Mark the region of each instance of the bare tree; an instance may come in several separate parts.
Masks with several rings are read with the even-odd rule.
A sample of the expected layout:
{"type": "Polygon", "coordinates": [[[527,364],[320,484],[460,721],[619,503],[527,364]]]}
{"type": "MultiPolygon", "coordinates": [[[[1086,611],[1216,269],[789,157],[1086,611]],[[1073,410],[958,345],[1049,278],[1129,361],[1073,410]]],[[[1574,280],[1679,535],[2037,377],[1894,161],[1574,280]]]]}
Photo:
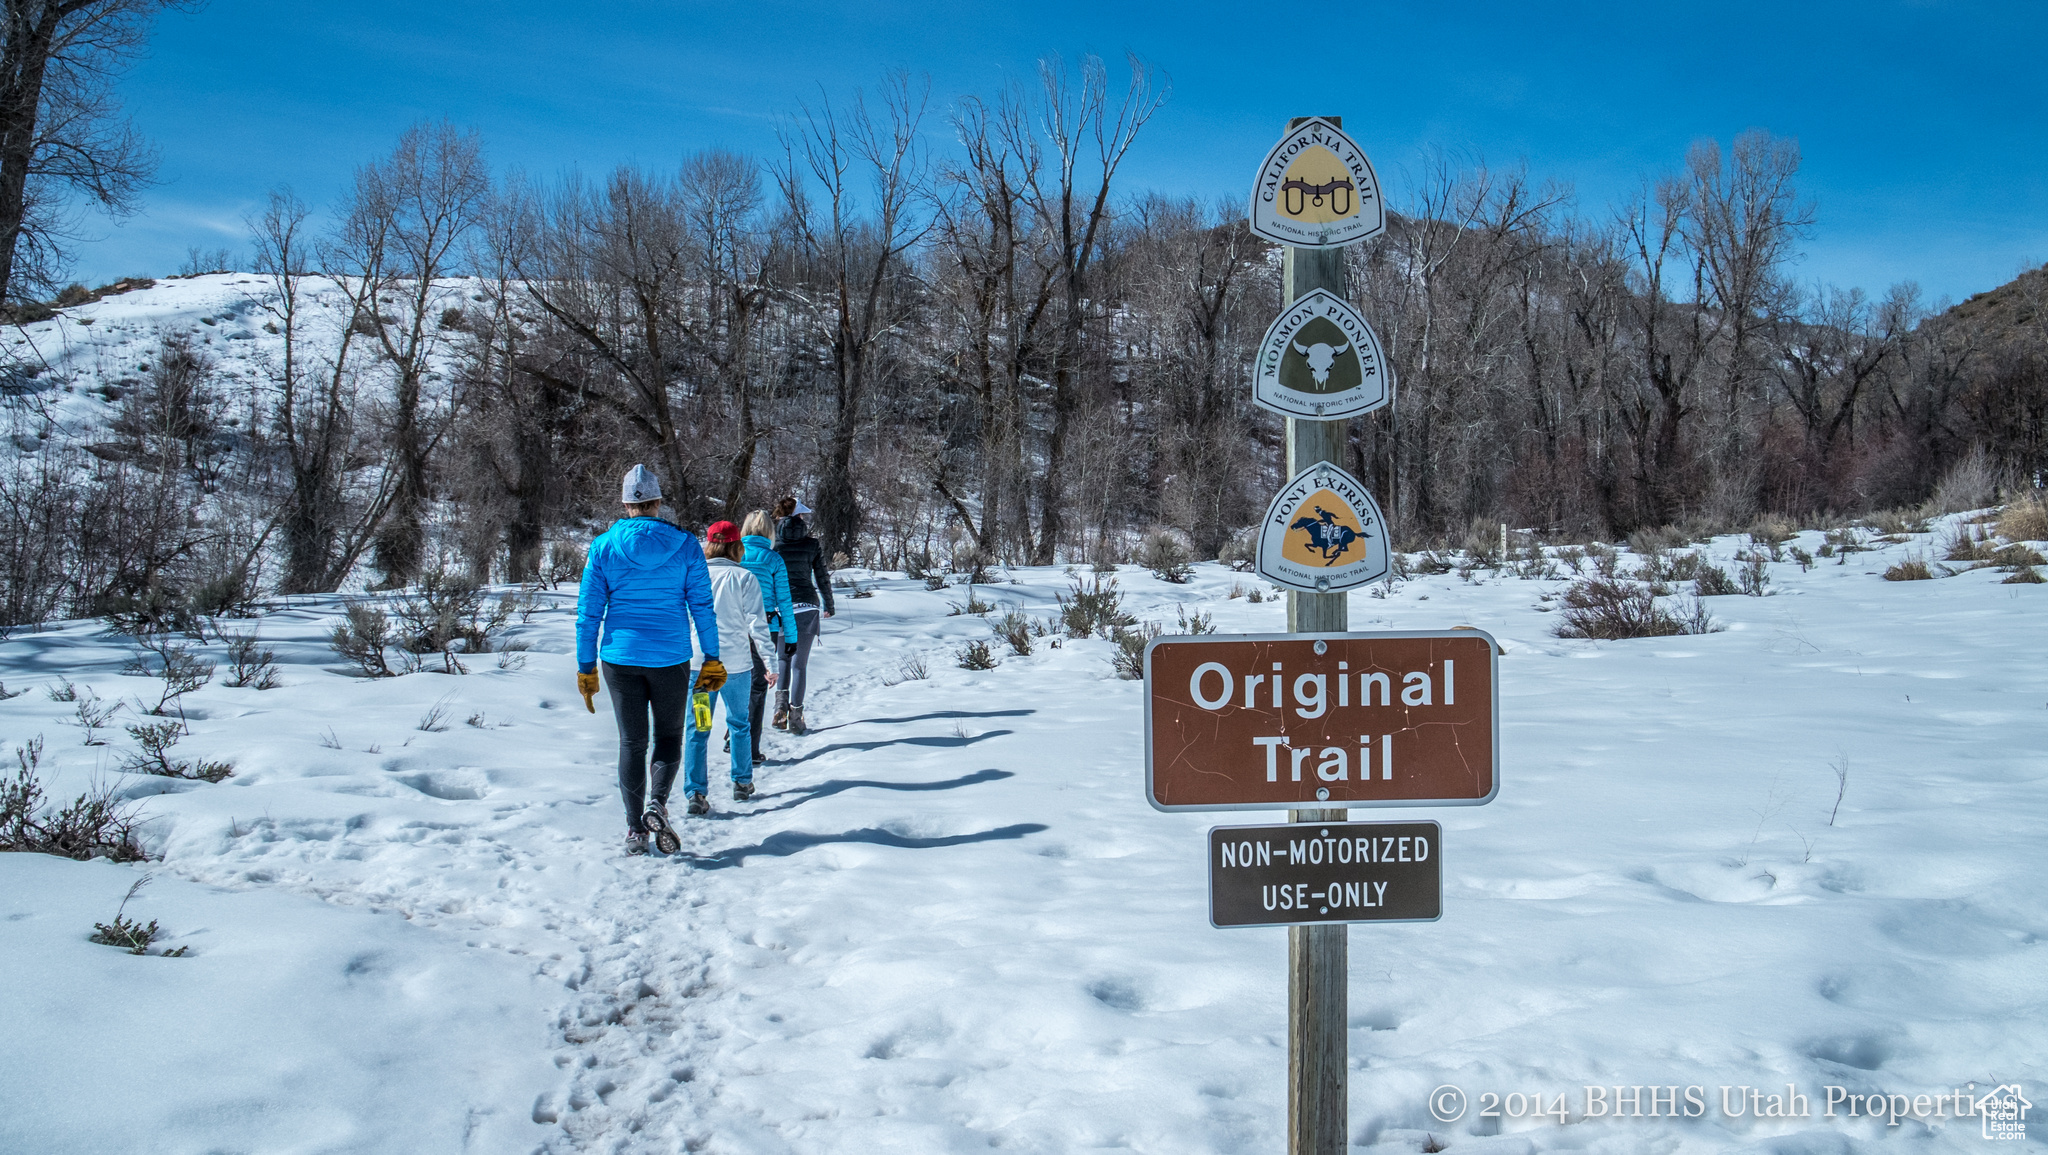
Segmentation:
{"type": "Polygon", "coordinates": [[[766,272],[768,239],[760,219],[762,199],[758,169],[752,161],[724,150],[707,150],[686,158],[678,179],[678,199],[691,258],[689,272],[702,305],[683,311],[681,329],[694,354],[708,365],[710,385],[726,402],[731,430],[720,505],[727,516],[738,518],[760,445],[775,427],[761,420],[755,399],[765,384],[772,388],[773,376],[760,373],[756,364],[756,330],[770,298],[766,272]]]}
{"type": "Polygon", "coordinates": [[[912,208],[927,196],[928,169],[921,134],[930,88],[900,73],[886,78],[875,94],[875,108],[858,92],[850,109],[836,109],[829,100],[805,109],[783,133],[784,161],[776,173],[792,230],[804,256],[817,269],[817,288],[825,297],[834,391],[832,417],[819,467],[816,499],[822,546],[828,553],[851,552],[861,528],[862,506],[854,490],[852,457],[869,391],[879,370],[884,341],[912,303],[906,256],[926,232],[913,216],[912,208]]]}
{"type": "Polygon", "coordinates": [[[307,224],[312,210],[286,188],[271,192],[264,208],[248,221],[256,254],[256,270],[267,284],[259,302],[283,338],[280,360],[271,368],[278,395],[275,423],[289,475],[280,519],[286,556],[280,593],[330,592],[338,587],[367,548],[392,499],[391,471],[382,469],[369,496],[351,501],[350,482],[357,442],[354,350],[361,329],[351,314],[322,355],[307,349],[326,336],[313,325],[310,279],[314,245],[307,224]]]}
{"type": "Polygon", "coordinates": [[[425,516],[431,495],[427,467],[456,409],[451,377],[433,371],[433,359],[447,341],[442,320],[450,307],[460,308],[461,287],[443,283],[455,271],[464,238],[482,219],[491,189],[479,138],[444,123],[409,127],[387,159],[360,168],[336,232],[321,256],[350,295],[355,327],[375,342],[383,355],[378,365],[391,375],[386,434],[395,477],[391,504],[377,531],[375,560],[389,586],[402,586],[420,574],[425,558],[425,516]]]}
{"type": "Polygon", "coordinates": [[[524,297],[574,339],[594,363],[577,373],[528,363],[554,389],[573,393],[583,390],[653,449],[661,466],[665,495],[681,517],[695,516],[702,490],[691,471],[681,403],[691,384],[683,372],[676,312],[686,299],[691,258],[681,206],[673,183],[632,168],[619,168],[599,187],[572,177],[551,193],[539,196],[533,244],[514,250],[512,268],[524,297]]]}
{"type": "Polygon", "coordinates": [[[1025,93],[1011,86],[989,101],[969,96],[951,118],[964,155],[940,168],[935,200],[932,279],[957,330],[957,347],[950,358],[974,399],[979,416],[977,439],[967,456],[978,474],[979,519],[956,493],[944,454],[934,462],[933,486],[949,502],[976,545],[986,556],[1023,559],[1030,551],[1030,497],[1025,453],[1028,380],[1044,372],[1051,339],[1051,307],[1058,284],[1058,266],[1041,221],[1025,202],[1027,191],[1040,178],[1043,156],[1025,93]]]}
{"type": "Polygon", "coordinates": [[[178,0],[4,0],[0,22],[0,300],[11,301],[52,288],[65,260],[64,245],[70,231],[67,208],[80,197],[111,213],[126,213],[155,171],[155,156],[120,111],[111,91],[113,79],[142,51],[155,13],[186,6],[178,0]]]}
{"type": "Polygon", "coordinates": [[[1100,320],[1102,305],[1088,299],[1088,277],[1112,209],[1110,198],[1115,176],[1143,127],[1165,102],[1166,91],[1151,69],[1135,56],[1128,57],[1130,76],[1122,96],[1112,100],[1108,71],[1098,57],[1085,57],[1074,76],[1057,59],[1040,62],[1044,97],[1039,113],[1052,164],[1049,180],[1029,182],[1027,198],[1032,209],[1051,228],[1056,245],[1060,305],[1057,351],[1052,372],[1052,418],[1040,480],[1040,526],[1030,559],[1036,564],[1051,564],[1065,529],[1065,449],[1079,401],[1084,334],[1091,320],[1100,320]]]}

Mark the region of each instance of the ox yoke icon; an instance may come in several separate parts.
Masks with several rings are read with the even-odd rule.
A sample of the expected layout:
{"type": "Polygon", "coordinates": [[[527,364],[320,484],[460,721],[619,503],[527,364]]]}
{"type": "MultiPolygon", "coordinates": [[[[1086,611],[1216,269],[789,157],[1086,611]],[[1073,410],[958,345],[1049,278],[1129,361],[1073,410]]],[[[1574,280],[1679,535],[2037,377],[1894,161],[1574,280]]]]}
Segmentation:
{"type": "Polygon", "coordinates": [[[1302,516],[1290,526],[1290,530],[1306,531],[1310,540],[1310,546],[1320,554],[1326,565],[1335,565],[1347,553],[1352,543],[1362,536],[1359,532],[1338,522],[1335,515],[1318,504],[1315,517],[1302,516]]]}

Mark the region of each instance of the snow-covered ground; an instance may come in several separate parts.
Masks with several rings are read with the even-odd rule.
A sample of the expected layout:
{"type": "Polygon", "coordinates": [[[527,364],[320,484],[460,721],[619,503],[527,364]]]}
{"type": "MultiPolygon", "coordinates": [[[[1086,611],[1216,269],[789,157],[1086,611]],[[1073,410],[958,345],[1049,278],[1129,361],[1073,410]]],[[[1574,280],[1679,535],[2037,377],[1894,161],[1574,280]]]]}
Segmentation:
{"type": "MultiPolygon", "coordinates": [[[[178,751],[234,761],[235,776],[214,786],[117,775],[129,740],[86,747],[72,710],[42,691],[64,676],[108,699],[142,693],[124,639],[84,622],[0,642],[0,681],[33,691],[0,704],[7,749],[42,733],[55,796],[99,776],[144,801],[156,862],[131,866],[0,855],[0,1151],[142,1151],[1269,1152],[1284,1146],[1285,933],[1207,926],[1203,829],[1233,815],[1155,813],[1143,799],[1140,685],[1113,676],[1107,641],[1072,641],[969,673],[951,655],[990,626],[946,611],[967,593],[885,578],[826,625],[807,737],[774,734],[758,800],[734,805],[715,761],[713,817],[684,823],[679,857],[623,858],[609,709],[588,715],[573,690],[569,593],[511,635],[534,646],[524,667],[366,681],[347,676],[323,641],[340,603],[298,599],[260,622],[285,668],[280,689],[203,688],[187,699],[193,734],[178,751]],[[141,873],[154,875],[127,913],[159,921],[182,958],[140,957],[86,941],[141,873]],[[440,703],[448,729],[415,728],[440,703]],[[900,681],[916,655],[931,677],[900,681]]],[[[1444,823],[1445,916],[1437,922],[1351,930],[1351,1129],[1359,1148],[1499,1152],[1977,1150],[1978,1120],[1729,1117],[1721,1088],[1797,1089],[1818,1117],[1828,1091],[1929,1097],[2014,1083],[2048,1104],[2048,791],[2048,586],[2000,584],[1997,570],[1893,584],[1877,573],[1924,539],[1815,566],[1771,565],[1773,596],[1708,599],[1725,633],[1620,642],[1559,641],[1540,595],[1563,584],[1447,573],[1351,600],[1354,629],[1482,626],[1502,641],[1502,791],[1491,806],[1397,813],[1444,823]],[[1695,1118],[1585,1118],[1591,1086],[1699,1086],[1707,1108],[1695,1118]],[[1431,1090],[1449,1083],[1472,1101],[1455,1123],[1431,1118],[1431,1090]],[[1480,1118],[1489,1091],[1524,1117],[1480,1118]]],[[[1227,596],[1249,580],[1208,565],[1184,588],[1125,569],[1130,606],[1172,628],[1176,600],[1232,633],[1281,629],[1282,605],[1227,596]]],[[[1053,568],[976,592],[1045,617],[1069,578],[1053,568]]]]}

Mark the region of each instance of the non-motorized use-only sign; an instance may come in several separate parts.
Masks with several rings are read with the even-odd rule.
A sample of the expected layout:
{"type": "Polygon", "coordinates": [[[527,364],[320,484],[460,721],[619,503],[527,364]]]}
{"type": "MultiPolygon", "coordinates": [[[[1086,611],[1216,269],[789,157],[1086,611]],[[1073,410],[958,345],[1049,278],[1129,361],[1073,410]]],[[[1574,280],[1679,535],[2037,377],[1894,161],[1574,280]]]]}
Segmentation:
{"type": "Polygon", "coordinates": [[[1257,540],[1255,572],[1279,585],[1306,592],[1332,592],[1356,588],[1385,577],[1392,568],[1385,522],[1377,503],[1361,482],[1333,463],[1320,462],[1291,478],[1270,503],[1257,540]]]}
{"type": "Polygon", "coordinates": [[[1371,412],[1389,404],[1392,392],[1391,373],[1378,337],[1362,315],[1335,294],[1319,287],[1298,298],[1271,324],[1262,341],[1254,368],[1254,402],[1284,416],[1322,420],[1338,420],[1371,412]]]}
{"type": "Polygon", "coordinates": [[[1377,178],[1363,150],[1336,126],[1317,116],[1297,124],[1269,151],[1260,167],[1250,202],[1249,223],[1252,232],[1276,243],[1314,248],[1339,247],[1357,243],[1380,233],[1385,228],[1383,200],[1377,178]]]}
{"type": "Polygon", "coordinates": [[[1209,832],[1210,921],[1216,927],[1435,920],[1441,917],[1441,827],[1435,822],[1337,823],[1213,827],[1209,832]]]}
{"type": "Polygon", "coordinates": [[[1498,793],[1495,643],[1483,630],[1384,633],[1218,635],[1158,638],[1145,651],[1147,799],[1160,810],[1278,809],[1483,804],[1498,793]]]}

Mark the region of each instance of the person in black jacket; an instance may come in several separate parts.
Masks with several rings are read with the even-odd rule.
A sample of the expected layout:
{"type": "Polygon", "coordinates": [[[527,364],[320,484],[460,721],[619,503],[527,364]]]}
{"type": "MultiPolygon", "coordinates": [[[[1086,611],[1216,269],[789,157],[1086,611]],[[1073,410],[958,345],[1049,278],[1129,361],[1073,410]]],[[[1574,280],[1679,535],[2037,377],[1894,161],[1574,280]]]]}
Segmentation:
{"type": "Polygon", "coordinates": [[[829,573],[819,542],[811,534],[803,516],[814,512],[791,496],[776,502],[777,531],[774,548],[786,565],[793,608],[794,631],[784,631],[773,726],[800,735],[806,732],[803,710],[809,654],[823,618],[833,617],[834,609],[829,573]]]}

